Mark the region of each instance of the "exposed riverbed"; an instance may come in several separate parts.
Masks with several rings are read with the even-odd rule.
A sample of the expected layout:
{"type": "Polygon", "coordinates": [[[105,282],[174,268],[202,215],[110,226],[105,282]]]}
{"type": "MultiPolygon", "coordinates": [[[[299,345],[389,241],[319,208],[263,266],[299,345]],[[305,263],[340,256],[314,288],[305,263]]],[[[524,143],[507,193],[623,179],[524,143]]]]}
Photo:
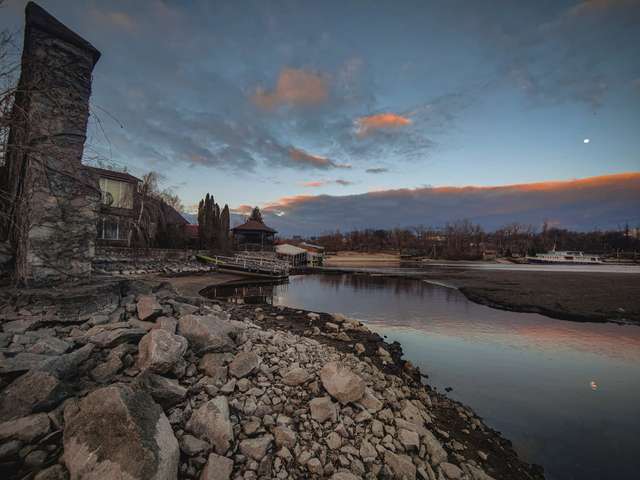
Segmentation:
{"type": "Polygon", "coordinates": [[[274,303],[311,310],[343,313],[367,322],[372,329],[402,344],[405,356],[430,376],[429,383],[442,390],[446,387],[454,388],[449,395],[471,406],[493,427],[503,432],[525,460],[543,465],[549,479],[636,478],[640,465],[637,455],[637,440],[640,428],[640,327],[627,325],[580,323],[553,319],[537,314],[502,311],[473,303],[458,291],[417,280],[344,274],[300,276],[292,277],[288,284],[259,290],[259,295],[274,303]]]}

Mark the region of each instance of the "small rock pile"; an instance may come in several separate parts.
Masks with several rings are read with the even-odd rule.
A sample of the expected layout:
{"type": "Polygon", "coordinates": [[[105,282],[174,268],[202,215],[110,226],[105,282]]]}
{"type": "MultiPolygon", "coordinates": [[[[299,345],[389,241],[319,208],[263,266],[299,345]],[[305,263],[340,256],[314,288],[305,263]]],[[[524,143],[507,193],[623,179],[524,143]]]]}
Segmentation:
{"type": "MultiPolygon", "coordinates": [[[[433,401],[426,389],[381,371],[369,357],[339,351],[313,338],[260,326],[261,307],[251,316],[233,318],[216,303],[202,299],[182,297],[165,285],[151,286],[132,282],[119,301],[73,323],[26,322],[18,317],[33,317],[46,312],[15,311],[7,304],[0,311],[13,319],[3,323],[0,335],[0,478],[32,478],[36,480],[75,479],[255,479],[330,478],[334,480],[370,479],[489,480],[488,467],[459,442],[450,440],[447,432],[435,427],[432,413],[433,401]]],[[[472,431],[487,428],[470,411],[462,410],[472,431]]],[[[346,321],[336,316],[338,324],[346,321]]]]}

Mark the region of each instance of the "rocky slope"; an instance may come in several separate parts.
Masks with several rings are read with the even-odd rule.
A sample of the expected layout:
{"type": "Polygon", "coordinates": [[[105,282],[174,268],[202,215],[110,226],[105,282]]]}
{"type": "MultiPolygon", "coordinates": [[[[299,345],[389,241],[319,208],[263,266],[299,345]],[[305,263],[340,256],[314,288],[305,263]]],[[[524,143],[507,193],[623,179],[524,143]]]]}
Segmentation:
{"type": "Polygon", "coordinates": [[[0,346],[0,477],[46,479],[129,479],[330,478],[341,480],[358,478],[441,479],[542,478],[539,471],[519,461],[507,442],[485,426],[472,411],[421,385],[417,371],[400,360],[399,346],[387,345],[358,322],[346,318],[265,306],[223,305],[203,299],[182,297],[166,284],[116,281],[57,291],[7,292],[2,296],[0,346]]]}

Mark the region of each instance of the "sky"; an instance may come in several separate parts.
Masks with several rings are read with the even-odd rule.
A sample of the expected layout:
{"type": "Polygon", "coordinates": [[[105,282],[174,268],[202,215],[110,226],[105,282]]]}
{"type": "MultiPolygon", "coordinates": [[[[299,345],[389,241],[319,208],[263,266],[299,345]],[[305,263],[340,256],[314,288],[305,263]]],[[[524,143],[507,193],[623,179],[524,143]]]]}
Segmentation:
{"type": "MultiPolygon", "coordinates": [[[[545,218],[574,229],[615,228],[626,222],[640,224],[640,190],[636,173],[640,172],[640,0],[541,1],[319,1],[105,1],[41,0],[39,4],[103,52],[94,72],[91,117],[84,161],[126,168],[137,176],[154,169],[163,176],[163,185],[174,189],[190,209],[208,192],[241,214],[250,204],[265,207],[268,220],[283,233],[313,234],[340,229],[440,224],[465,217],[494,229],[498,222],[520,221],[540,224],[545,218]],[[538,182],[549,182],[555,202],[544,202],[528,193],[538,182]],[[495,191],[510,193],[496,216],[495,191]],[[515,206],[530,202],[526,214],[515,206]]],[[[9,0],[0,12],[0,26],[22,35],[24,0],[9,0]]]]}

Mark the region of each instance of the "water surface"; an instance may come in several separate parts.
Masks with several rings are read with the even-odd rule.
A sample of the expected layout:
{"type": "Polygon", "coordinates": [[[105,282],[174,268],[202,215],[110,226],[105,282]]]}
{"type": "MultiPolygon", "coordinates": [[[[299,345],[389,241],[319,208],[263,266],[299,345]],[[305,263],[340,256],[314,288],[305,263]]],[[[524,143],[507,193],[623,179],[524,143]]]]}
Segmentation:
{"type": "Polygon", "coordinates": [[[452,387],[451,397],[471,406],[492,427],[502,432],[525,460],[543,465],[548,479],[639,479],[640,465],[640,326],[568,322],[533,314],[502,311],[470,302],[458,291],[417,280],[393,279],[352,274],[292,276],[288,284],[273,287],[272,303],[317,311],[340,312],[368,323],[372,329],[402,344],[405,356],[430,376],[429,383],[441,389],[452,387]]]}

